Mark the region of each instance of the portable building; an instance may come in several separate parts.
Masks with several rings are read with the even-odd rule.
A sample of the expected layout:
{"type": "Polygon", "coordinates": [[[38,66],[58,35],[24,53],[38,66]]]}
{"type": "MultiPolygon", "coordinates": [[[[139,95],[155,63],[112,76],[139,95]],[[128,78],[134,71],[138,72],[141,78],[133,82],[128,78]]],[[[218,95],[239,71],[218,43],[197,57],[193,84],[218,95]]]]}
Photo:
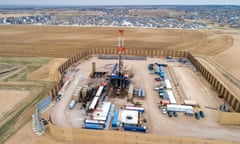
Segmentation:
{"type": "Polygon", "coordinates": [[[139,121],[138,116],[139,111],[138,113],[138,111],[128,110],[121,110],[121,114],[120,112],[119,117],[120,122],[124,124],[124,125],[128,124],[126,125],[133,125],[137,126],[138,124],[138,119],[139,121]]]}
{"type": "Polygon", "coordinates": [[[196,101],[192,100],[184,100],[183,103],[185,105],[196,107],[199,107],[199,105],[196,101]]]}
{"type": "Polygon", "coordinates": [[[104,102],[98,107],[97,107],[93,114],[93,120],[106,121],[111,109],[111,103],[109,102],[104,102]]]}
{"type": "Polygon", "coordinates": [[[134,87],[132,84],[129,86],[128,95],[128,100],[132,100],[134,87]]]}

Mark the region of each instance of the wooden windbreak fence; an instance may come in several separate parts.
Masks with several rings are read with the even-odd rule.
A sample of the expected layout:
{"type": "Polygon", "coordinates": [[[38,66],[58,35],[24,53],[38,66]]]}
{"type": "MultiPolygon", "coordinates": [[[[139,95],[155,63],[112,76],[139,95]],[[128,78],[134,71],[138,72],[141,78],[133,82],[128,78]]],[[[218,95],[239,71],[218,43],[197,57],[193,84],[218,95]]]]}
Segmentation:
{"type": "Polygon", "coordinates": [[[63,128],[55,126],[50,123],[49,126],[50,132],[53,137],[60,141],[66,140],[68,141],[72,141],[87,144],[162,144],[162,143],[166,144],[170,143],[179,144],[228,144],[237,144],[237,142],[230,141],[216,140],[202,139],[194,138],[178,137],[170,136],[166,136],[150,134],[131,132],[122,131],[104,130],[92,130],[76,128],[63,128]]]}
{"type": "MultiPolygon", "coordinates": [[[[167,137],[162,138],[158,136],[149,134],[145,135],[141,134],[130,133],[114,131],[90,131],[79,129],[63,129],[59,127],[54,126],[50,124],[50,131],[53,136],[58,139],[72,140],[81,142],[86,143],[102,143],[106,144],[111,143],[117,144],[119,143],[123,144],[122,140],[125,139],[123,143],[133,143],[138,144],[142,143],[147,144],[156,144],[165,140],[169,142],[170,141],[176,141],[172,137],[166,138],[167,137]],[[92,132],[95,132],[95,136],[94,138],[92,132]]],[[[124,53],[124,55],[144,56],[149,57],[161,57],[165,56],[170,55],[174,57],[187,57],[196,68],[204,77],[215,89],[218,93],[223,95],[225,99],[232,107],[235,111],[240,112],[240,103],[230,91],[207,70],[192,54],[185,51],[179,51],[150,48],[143,49],[129,48],[124,53]]],[[[60,66],[58,70],[61,77],[66,69],[71,65],[81,59],[88,57],[92,55],[103,54],[116,55],[118,50],[111,48],[90,48],[88,49],[83,49],[79,51],[79,53],[69,58],[64,64],[60,66]]],[[[240,113],[223,113],[219,121],[223,124],[240,124],[240,113]]],[[[63,85],[62,77],[50,91],[49,94],[54,98],[56,97],[57,93],[63,85]]],[[[184,143],[194,143],[192,142],[201,143],[218,143],[218,141],[205,141],[197,140],[198,142],[194,139],[177,138],[178,143],[184,140],[183,144],[184,143]]]]}
{"type": "Polygon", "coordinates": [[[232,113],[228,112],[222,112],[220,118],[219,122],[221,123],[219,124],[228,125],[240,125],[240,113],[236,113],[230,112],[232,113]]]}
{"type": "MultiPolygon", "coordinates": [[[[225,100],[232,108],[234,110],[237,112],[240,112],[240,102],[238,96],[238,95],[232,93],[228,88],[224,86],[224,83],[223,83],[219,80],[203,65],[191,54],[189,52],[188,57],[188,58],[192,63],[195,67],[203,76],[211,85],[217,92],[218,94],[223,96],[225,100]]],[[[240,119],[239,120],[240,122],[240,119]]]]}

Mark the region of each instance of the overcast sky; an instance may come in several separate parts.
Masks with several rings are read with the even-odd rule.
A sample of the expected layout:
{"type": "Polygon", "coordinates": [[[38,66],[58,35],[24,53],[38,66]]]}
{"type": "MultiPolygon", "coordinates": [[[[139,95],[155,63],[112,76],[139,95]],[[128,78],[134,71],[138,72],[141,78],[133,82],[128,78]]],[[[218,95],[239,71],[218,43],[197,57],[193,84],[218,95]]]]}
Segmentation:
{"type": "Polygon", "coordinates": [[[0,0],[0,5],[205,5],[209,4],[220,5],[240,5],[240,0],[0,0]]]}

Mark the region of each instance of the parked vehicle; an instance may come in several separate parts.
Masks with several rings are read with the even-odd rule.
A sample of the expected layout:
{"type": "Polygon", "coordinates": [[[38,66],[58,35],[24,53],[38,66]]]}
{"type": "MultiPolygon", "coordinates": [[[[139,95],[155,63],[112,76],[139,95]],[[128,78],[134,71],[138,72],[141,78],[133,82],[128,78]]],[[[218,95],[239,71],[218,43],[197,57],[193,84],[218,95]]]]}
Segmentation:
{"type": "Polygon", "coordinates": [[[177,117],[177,112],[175,110],[173,113],[174,117],[177,117]]]}
{"type": "Polygon", "coordinates": [[[195,117],[198,121],[200,118],[200,114],[196,112],[195,113],[195,117]]]}
{"type": "Polygon", "coordinates": [[[160,68],[160,66],[163,67],[167,67],[169,65],[165,64],[161,64],[156,62],[155,65],[159,66],[160,68]]]}
{"type": "Polygon", "coordinates": [[[217,96],[221,99],[225,98],[221,95],[219,95],[217,96]]]}
{"type": "Polygon", "coordinates": [[[159,89],[158,91],[160,95],[160,93],[164,93],[166,92],[162,89],[159,89]]]}
{"type": "Polygon", "coordinates": [[[72,109],[74,108],[76,104],[76,100],[72,100],[70,104],[69,103],[69,108],[72,109]]]}
{"type": "Polygon", "coordinates": [[[173,112],[169,111],[168,112],[168,116],[171,118],[173,114],[173,112]]]}
{"type": "Polygon", "coordinates": [[[149,64],[148,68],[149,70],[153,70],[153,64],[149,64]]]}
{"type": "Polygon", "coordinates": [[[166,108],[164,107],[161,108],[162,114],[166,114],[167,112],[166,108]]]}
{"type": "Polygon", "coordinates": [[[204,119],[205,115],[203,111],[199,111],[199,113],[202,119],[203,117],[204,119]]]}
{"type": "Polygon", "coordinates": [[[159,81],[163,80],[159,77],[155,78],[155,81],[159,81]]]}
{"type": "Polygon", "coordinates": [[[166,106],[170,103],[169,100],[160,100],[160,104],[163,106],[166,106]]]}

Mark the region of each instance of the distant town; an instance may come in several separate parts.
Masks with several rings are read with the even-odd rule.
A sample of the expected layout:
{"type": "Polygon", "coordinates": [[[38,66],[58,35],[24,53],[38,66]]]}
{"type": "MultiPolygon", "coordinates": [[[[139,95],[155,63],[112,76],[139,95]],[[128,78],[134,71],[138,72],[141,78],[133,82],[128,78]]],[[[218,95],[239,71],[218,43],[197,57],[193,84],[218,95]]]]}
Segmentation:
{"type": "Polygon", "coordinates": [[[74,7],[19,7],[16,8],[12,7],[5,7],[1,6],[0,9],[0,24],[5,25],[11,24],[18,25],[25,25],[29,24],[36,25],[63,25],[86,26],[96,26],[119,27],[117,26],[126,27],[135,27],[158,28],[194,29],[211,28],[214,26],[236,28],[240,28],[240,6],[92,6],[88,7],[84,6],[74,7]]]}

